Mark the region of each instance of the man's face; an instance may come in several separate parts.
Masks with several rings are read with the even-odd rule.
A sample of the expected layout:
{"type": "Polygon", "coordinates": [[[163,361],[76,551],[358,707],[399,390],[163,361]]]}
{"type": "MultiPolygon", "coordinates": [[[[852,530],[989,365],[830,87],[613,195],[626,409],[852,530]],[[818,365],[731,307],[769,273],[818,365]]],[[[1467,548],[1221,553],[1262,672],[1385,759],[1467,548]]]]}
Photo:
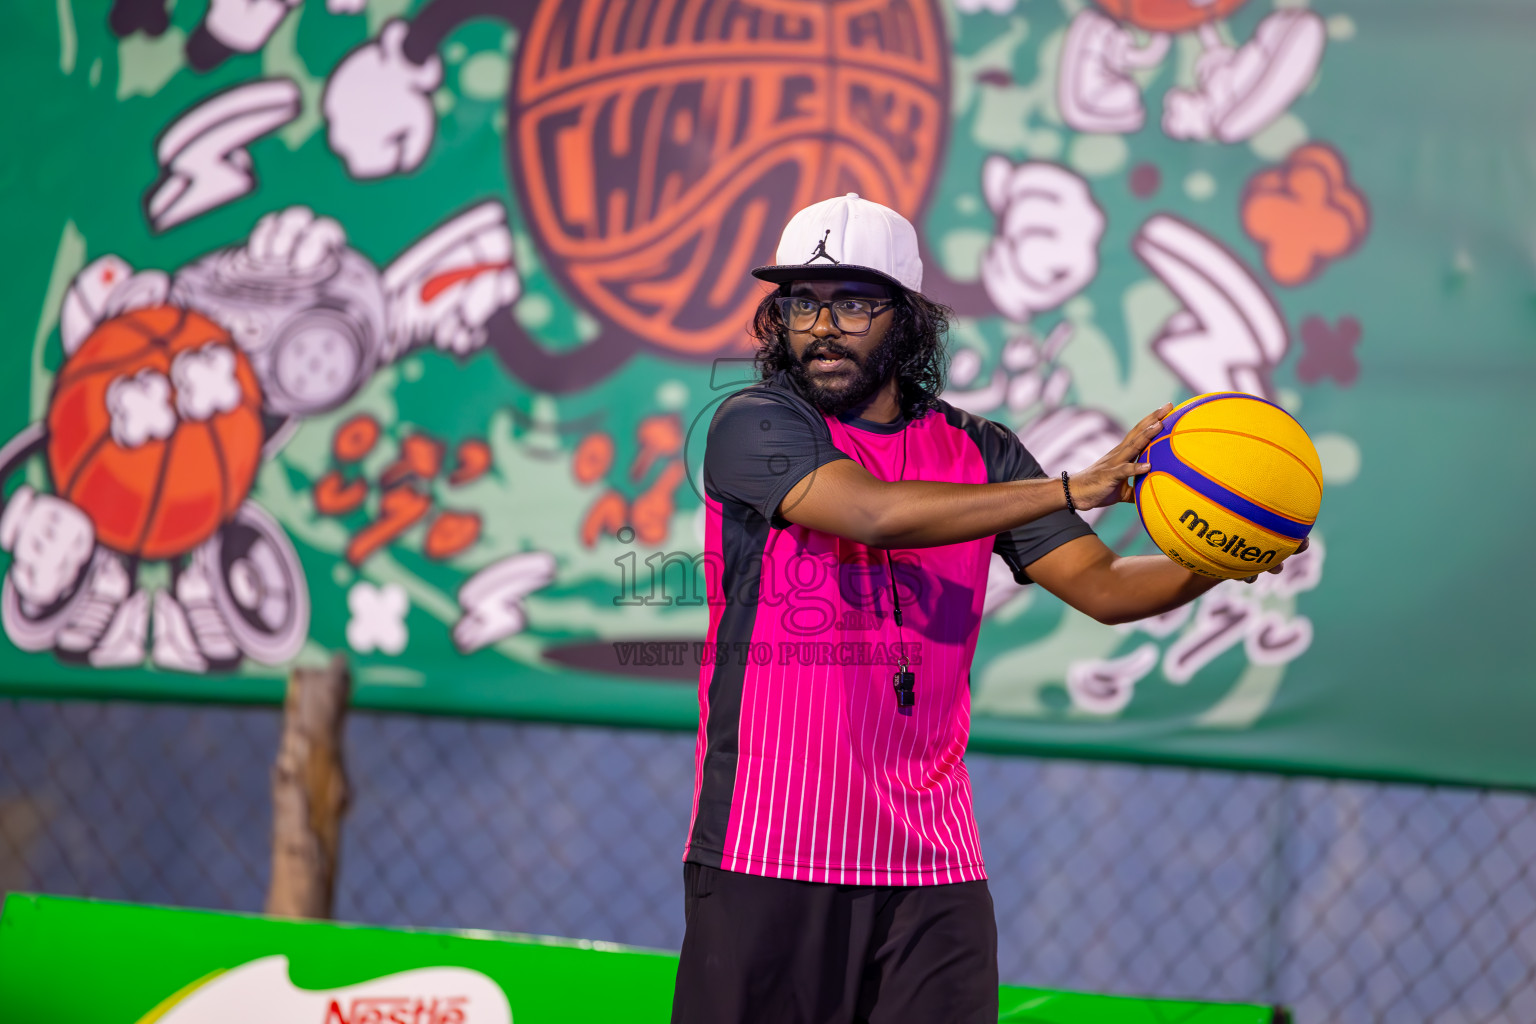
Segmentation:
{"type": "MultiPolygon", "coordinates": [[[[835,325],[830,309],[823,308],[808,331],[787,330],[788,343],[794,358],[790,371],[806,398],[821,411],[834,416],[865,407],[890,377],[895,361],[894,338],[889,336],[894,314],[890,307],[876,314],[867,334],[844,334],[835,325]]],[[[889,290],[879,284],[851,281],[799,281],[791,285],[790,296],[828,302],[844,299],[863,299],[879,305],[890,301],[889,290]]]]}

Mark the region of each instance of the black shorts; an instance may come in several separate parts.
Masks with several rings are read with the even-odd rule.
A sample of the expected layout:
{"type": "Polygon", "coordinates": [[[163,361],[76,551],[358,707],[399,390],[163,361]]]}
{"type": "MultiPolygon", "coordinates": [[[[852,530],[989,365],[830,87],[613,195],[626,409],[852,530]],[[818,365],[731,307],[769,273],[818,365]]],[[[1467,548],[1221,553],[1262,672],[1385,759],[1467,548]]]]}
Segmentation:
{"type": "Polygon", "coordinates": [[[765,878],[688,863],[684,865],[686,927],[673,1005],[672,1024],[969,1024],[996,1024],[999,1010],[996,927],[993,903],[985,881],[914,887],[847,886],[765,878]]]}

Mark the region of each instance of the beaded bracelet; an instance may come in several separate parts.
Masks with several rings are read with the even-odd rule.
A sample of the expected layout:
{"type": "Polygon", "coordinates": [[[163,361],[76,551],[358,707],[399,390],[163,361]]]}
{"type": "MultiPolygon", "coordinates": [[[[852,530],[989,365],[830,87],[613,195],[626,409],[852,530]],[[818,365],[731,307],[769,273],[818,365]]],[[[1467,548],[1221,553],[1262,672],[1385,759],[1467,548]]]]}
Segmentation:
{"type": "Polygon", "coordinates": [[[1062,483],[1068,510],[1074,513],[1078,511],[1074,503],[1069,487],[1068,472],[1064,470],[1061,475],[1062,483]]]}

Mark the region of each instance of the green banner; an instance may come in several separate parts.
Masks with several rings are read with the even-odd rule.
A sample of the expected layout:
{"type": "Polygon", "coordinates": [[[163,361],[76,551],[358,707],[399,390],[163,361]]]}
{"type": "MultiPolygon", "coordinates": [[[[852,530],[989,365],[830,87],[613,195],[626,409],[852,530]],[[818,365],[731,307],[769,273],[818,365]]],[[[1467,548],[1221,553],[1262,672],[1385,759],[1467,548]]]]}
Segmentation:
{"type": "MultiPolygon", "coordinates": [[[[69,1024],[229,1024],[281,1021],[287,1024],[640,1024],[669,1020],[677,956],[611,944],[478,932],[406,931],[12,893],[6,897],[0,921],[0,1003],[9,1019],[69,1024]]],[[[1273,1011],[1263,1006],[1134,999],[1004,986],[1000,992],[1001,1021],[1035,1024],[1136,1024],[1175,1020],[1195,1024],[1270,1024],[1273,1011]]]]}
{"type": "MultiPolygon", "coordinates": [[[[1150,408],[1203,391],[1248,390],[1290,409],[1317,442],[1326,486],[1312,549],[1255,585],[1227,583],[1185,610],[1121,628],[1098,624],[994,569],[972,679],[978,747],[1521,786],[1536,785],[1528,734],[1536,703],[1520,636],[1535,609],[1518,540],[1536,491],[1528,396],[1536,382],[1529,244],[1536,200],[1524,109],[1536,83],[1536,51],[1498,3],[1112,0],[747,0],[729,5],[577,0],[285,2],[278,0],[17,4],[1,47],[0,204],[7,229],[0,298],[11,341],[0,350],[0,684],[15,693],[276,701],[289,665],[348,651],[362,706],[690,728],[707,617],[700,595],[702,429],[721,399],[752,378],[745,324],[761,293],[746,271],[765,261],[794,209],[851,190],[903,211],[923,236],[926,291],[956,309],[948,400],[1013,428],[1049,472],[1086,466],[1150,408]]],[[[1133,509],[1122,505],[1096,519],[1098,534],[1123,554],[1152,550],[1133,509]]]]}

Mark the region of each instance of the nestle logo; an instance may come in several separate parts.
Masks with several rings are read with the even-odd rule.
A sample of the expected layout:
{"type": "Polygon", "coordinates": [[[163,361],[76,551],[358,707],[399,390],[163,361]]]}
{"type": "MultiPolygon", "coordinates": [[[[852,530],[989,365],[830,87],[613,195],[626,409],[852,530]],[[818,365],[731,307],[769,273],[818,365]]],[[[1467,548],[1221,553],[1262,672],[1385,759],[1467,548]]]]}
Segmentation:
{"type": "Polygon", "coordinates": [[[468,996],[435,997],[425,998],[405,996],[371,996],[353,998],[344,1010],[340,1000],[330,1000],[323,1024],[466,1024],[468,996]]]}
{"type": "Polygon", "coordinates": [[[1242,560],[1259,564],[1271,562],[1276,554],[1276,549],[1265,550],[1254,546],[1247,546],[1245,539],[1235,534],[1229,537],[1219,530],[1210,530],[1208,521],[1199,516],[1194,510],[1190,509],[1180,516],[1179,522],[1186,525],[1187,529],[1199,538],[1204,539],[1207,544],[1242,560]]]}

